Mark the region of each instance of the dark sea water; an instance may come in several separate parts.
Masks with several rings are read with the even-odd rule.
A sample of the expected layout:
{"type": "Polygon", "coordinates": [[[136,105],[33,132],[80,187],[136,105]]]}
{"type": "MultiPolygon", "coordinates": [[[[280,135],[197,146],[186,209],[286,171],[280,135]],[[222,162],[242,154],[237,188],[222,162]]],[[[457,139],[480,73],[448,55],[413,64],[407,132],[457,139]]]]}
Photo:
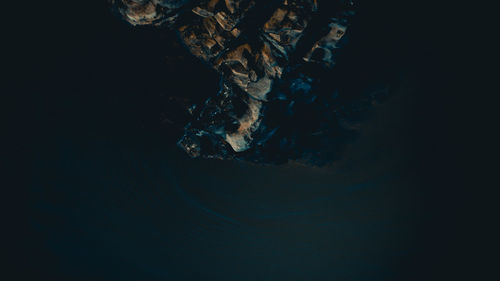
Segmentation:
{"type": "Polygon", "coordinates": [[[25,27],[35,35],[25,40],[38,47],[22,49],[31,66],[17,69],[30,79],[17,83],[24,100],[19,130],[27,144],[24,150],[30,157],[26,164],[28,188],[24,195],[26,201],[15,253],[11,256],[19,279],[36,280],[415,280],[429,280],[447,275],[456,260],[447,254],[455,241],[451,235],[457,227],[454,214],[459,204],[449,192],[455,183],[448,176],[457,172],[452,145],[447,145],[447,118],[437,119],[446,98],[434,95],[437,86],[427,83],[435,77],[429,74],[427,62],[434,58],[433,49],[419,35],[420,28],[409,6],[362,2],[358,21],[352,25],[345,53],[338,64],[345,69],[344,88],[351,84],[358,92],[389,84],[391,97],[368,113],[359,137],[345,148],[342,159],[327,167],[309,167],[294,163],[277,166],[262,166],[243,162],[190,159],[174,144],[181,130],[160,124],[159,114],[166,96],[214,94],[217,90],[218,77],[176,44],[171,33],[128,26],[112,15],[103,4],[71,5],[49,11],[59,16],[25,27]]]}
{"type": "MultiPolygon", "coordinates": [[[[352,145],[349,159],[333,167],[317,168],[296,165],[270,166],[266,167],[244,163],[189,159],[175,146],[160,145],[146,136],[128,136],[119,141],[101,136],[78,136],[58,137],[57,142],[44,145],[45,151],[40,150],[34,162],[35,178],[32,188],[34,214],[31,223],[46,249],[54,255],[61,274],[90,280],[96,278],[123,280],[153,279],[194,280],[264,280],[270,277],[280,280],[324,280],[328,278],[345,278],[359,280],[385,280],[393,275],[401,261],[412,253],[419,214],[419,195],[412,180],[413,176],[399,156],[403,147],[396,147],[401,140],[388,139],[380,135],[370,136],[370,142],[362,140],[352,145]]],[[[395,123],[376,115],[378,122],[386,121],[384,130],[391,130],[395,123]]]]}

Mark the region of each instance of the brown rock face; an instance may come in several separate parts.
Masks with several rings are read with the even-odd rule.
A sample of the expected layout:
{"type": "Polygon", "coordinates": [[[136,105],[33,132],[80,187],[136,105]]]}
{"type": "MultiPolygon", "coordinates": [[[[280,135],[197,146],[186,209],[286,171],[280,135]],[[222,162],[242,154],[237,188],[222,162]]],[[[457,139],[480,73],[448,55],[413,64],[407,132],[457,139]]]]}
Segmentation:
{"type": "Polygon", "coordinates": [[[190,0],[110,0],[111,4],[115,6],[118,11],[126,21],[133,25],[160,25],[170,23],[170,24],[174,23],[177,17],[176,12],[190,0]]]}
{"type": "MultiPolygon", "coordinates": [[[[213,98],[206,101],[201,110],[193,112],[194,122],[187,127],[188,134],[179,143],[193,157],[203,156],[221,158],[231,158],[250,149],[255,143],[263,144],[262,135],[266,139],[272,135],[266,127],[263,116],[269,104],[276,97],[270,97],[274,85],[283,79],[291,67],[291,58],[296,55],[297,47],[316,18],[329,13],[318,13],[323,9],[331,9],[331,2],[314,0],[201,0],[197,1],[181,0],[173,1],[163,0],[111,0],[125,20],[134,25],[155,25],[168,24],[177,30],[181,40],[191,53],[208,64],[223,77],[222,90],[213,98]],[[208,155],[203,147],[210,147],[208,155]],[[177,21],[180,16],[183,20],[177,21]]],[[[337,44],[346,31],[351,2],[347,0],[333,0],[340,3],[337,10],[332,10],[328,19],[317,21],[313,28],[326,31],[320,37],[306,43],[307,49],[296,64],[315,63],[327,68],[334,66],[334,55],[337,44]]],[[[304,85],[304,89],[311,89],[310,85],[304,85]]],[[[308,83],[313,80],[304,78],[308,83]]]]}

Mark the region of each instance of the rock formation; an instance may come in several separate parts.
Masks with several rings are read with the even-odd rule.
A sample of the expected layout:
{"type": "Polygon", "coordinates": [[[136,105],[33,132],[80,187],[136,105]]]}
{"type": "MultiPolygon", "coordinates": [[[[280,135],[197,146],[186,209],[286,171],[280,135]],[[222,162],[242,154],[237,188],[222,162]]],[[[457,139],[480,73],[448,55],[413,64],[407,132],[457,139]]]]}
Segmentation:
{"type": "Polygon", "coordinates": [[[182,42],[192,54],[212,67],[221,77],[220,90],[202,104],[193,105],[189,111],[193,119],[185,127],[185,133],[178,143],[191,157],[200,157],[224,159],[241,159],[263,163],[282,163],[292,160],[306,161],[315,164],[322,164],[332,159],[332,149],[341,135],[340,131],[350,129],[342,125],[342,114],[349,106],[339,104],[336,100],[338,94],[333,86],[326,90],[319,86],[319,77],[334,67],[337,50],[348,27],[353,11],[353,3],[349,0],[128,0],[111,0],[113,6],[125,20],[134,25],[163,25],[176,29],[182,42]]]}

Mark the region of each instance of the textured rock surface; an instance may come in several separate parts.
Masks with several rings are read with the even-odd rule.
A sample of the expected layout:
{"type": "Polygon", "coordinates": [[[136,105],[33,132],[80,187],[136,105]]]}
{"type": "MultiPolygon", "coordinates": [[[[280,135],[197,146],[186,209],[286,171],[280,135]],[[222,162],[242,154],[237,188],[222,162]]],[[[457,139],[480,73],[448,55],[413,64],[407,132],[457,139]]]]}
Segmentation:
{"type": "Polygon", "coordinates": [[[191,0],[110,0],[118,12],[122,15],[125,20],[134,25],[152,25],[173,24],[177,18],[178,13],[183,6],[191,0]]]}
{"type": "Polygon", "coordinates": [[[315,164],[323,164],[335,159],[335,146],[342,142],[356,126],[349,121],[348,108],[360,106],[342,103],[335,85],[321,86],[322,79],[331,75],[337,51],[353,14],[353,3],[348,0],[321,1],[317,0],[283,0],[269,1],[247,0],[180,0],[174,1],[162,0],[112,0],[113,4],[125,20],[134,25],[166,25],[177,30],[181,41],[192,54],[212,67],[221,77],[220,90],[202,104],[193,105],[188,109],[192,119],[185,127],[185,134],[178,143],[190,156],[223,159],[242,159],[263,163],[283,163],[293,159],[315,164]]]}

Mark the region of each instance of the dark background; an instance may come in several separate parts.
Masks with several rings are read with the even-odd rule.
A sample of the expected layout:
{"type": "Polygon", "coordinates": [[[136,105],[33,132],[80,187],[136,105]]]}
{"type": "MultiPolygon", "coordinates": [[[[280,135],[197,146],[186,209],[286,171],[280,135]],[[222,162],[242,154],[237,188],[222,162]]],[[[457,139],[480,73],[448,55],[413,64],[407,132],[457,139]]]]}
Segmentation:
{"type": "MultiPolygon", "coordinates": [[[[345,74],[343,84],[367,90],[381,84],[390,85],[391,97],[368,114],[359,138],[348,146],[342,159],[329,168],[306,167],[295,164],[280,166],[261,166],[237,162],[188,159],[175,145],[178,129],[160,124],[159,116],[167,95],[192,96],[217,92],[217,76],[175,44],[175,34],[146,28],[133,28],[114,17],[103,2],[72,1],[64,3],[20,3],[19,7],[6,8],[4,64],[9,72],[2,104],[7,105],[5,139],[10,142],[3,156],[5,160],[5,245],[8,261],[4,280],[451,280],[476,279],[486,271],[476,268],[482,255],[474,253],[479,246],[481,228],[475,226],[481,220],[469,209],[478,209],[468,191],[481,184],[469,181],[465,166],[471,163],[470,106],[464,81],[456,62],[460,54],[447,43],[457,35],[456,25],[445,16],[453,13],[453,8],[391,1],[359,1],[358,17],[349,31],[350,37],[340,64],[345,74]]],[[[458,33],[468,31],[462,26],[458,33]]]]}

